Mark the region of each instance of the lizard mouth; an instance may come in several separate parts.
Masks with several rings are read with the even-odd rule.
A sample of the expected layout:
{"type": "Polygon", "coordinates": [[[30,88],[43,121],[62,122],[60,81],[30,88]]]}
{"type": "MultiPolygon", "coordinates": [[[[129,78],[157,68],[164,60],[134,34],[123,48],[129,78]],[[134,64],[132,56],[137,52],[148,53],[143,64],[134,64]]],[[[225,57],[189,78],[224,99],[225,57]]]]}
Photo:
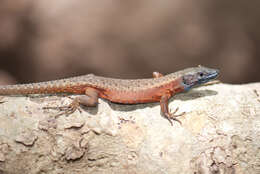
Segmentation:
{"type": "Polygon", "coordinates": [[[202,78],[201,81],[203,83],[207,82],[216,78],[217,78],[218,74],[219,74],[219,70],[215,70],[215,72],[213,72],[205,77],[206,78],[202,78]]]}

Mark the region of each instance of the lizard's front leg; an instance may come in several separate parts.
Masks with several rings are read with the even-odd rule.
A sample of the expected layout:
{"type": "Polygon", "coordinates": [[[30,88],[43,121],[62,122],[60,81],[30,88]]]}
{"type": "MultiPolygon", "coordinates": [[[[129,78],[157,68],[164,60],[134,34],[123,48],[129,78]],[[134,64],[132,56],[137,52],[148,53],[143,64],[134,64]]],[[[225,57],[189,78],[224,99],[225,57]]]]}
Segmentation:
{"type": "Polygon", "coordinates": [[[174,120],[180,123],[181,125],[181,121],[176,118],[177,117],[181,116],[185,114],[185,112],[176,115],[175,113],[177,112],[179,108],[175,108],[177,109],[172,113],[169,112],[168,105],[168,100],[170,99],[171,95],[169,93],[165,93],[164,96],[163,94],[160,100],[161,111],[163,115],[164,115],[166,119],[168,119],[171,124],[172,125],[173,125],[172,120],[174,120]]]}
{"type": "Polygon", "coordinates": [[[158,72],[153,72],[152,76],[153,74],[153,78],[158,78],[163,77],[163,74],[162,74],[158,72]]]}
{"type": "Polygon", "coordinates": [[[73,101],[68,106],[54,107],[44,107],[44,109],[59,109],[65,112],[59,113],[61,114],[56,115],[56,117],[60,115],[66,114],[67,115],[74,113],[78,108],[79,110],[80,105],[88,106],[90,107],[94,107],[98,104],[99,92],[99,91],[93,88],[88,87],[88,88],[85,89],[85,95],[83,96],[79,96],[73,99],[73,101]]]}

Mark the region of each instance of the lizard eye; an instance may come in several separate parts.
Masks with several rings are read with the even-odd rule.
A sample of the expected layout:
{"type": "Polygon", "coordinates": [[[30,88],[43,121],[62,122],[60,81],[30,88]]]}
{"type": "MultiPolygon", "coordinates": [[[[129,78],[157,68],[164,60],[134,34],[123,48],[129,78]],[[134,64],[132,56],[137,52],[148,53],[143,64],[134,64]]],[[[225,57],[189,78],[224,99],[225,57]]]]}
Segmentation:
{"type": "Polygon", "coordinates": [[[200,77],[203,77],[204,74],[201,72],[199,74],[200,77]]]}

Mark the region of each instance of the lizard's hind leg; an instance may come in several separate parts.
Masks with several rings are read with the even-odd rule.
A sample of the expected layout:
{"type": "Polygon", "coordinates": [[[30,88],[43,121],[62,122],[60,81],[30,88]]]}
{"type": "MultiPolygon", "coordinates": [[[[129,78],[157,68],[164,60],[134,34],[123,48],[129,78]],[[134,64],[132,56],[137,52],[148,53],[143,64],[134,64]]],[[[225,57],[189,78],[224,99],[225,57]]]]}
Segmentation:
{"type": "Polygon", "coordinates": [[[79,110],[79,112],[81,112],[80,107],[80,105],[88,106],[90,107],[94,107],[98,104],[98,100],[99,94],[97,90],[92,88],[89,88],[89,87],[85,89],[85,95],[83,96],[79,96],[73,99],[73,100],[68,106],[52,107],[45,107],[42,109],[58,109],[63,112],[56,115],[55,117],[65,114],[65,115],[69,115],[73,113],[77,110],[79,110]]]}

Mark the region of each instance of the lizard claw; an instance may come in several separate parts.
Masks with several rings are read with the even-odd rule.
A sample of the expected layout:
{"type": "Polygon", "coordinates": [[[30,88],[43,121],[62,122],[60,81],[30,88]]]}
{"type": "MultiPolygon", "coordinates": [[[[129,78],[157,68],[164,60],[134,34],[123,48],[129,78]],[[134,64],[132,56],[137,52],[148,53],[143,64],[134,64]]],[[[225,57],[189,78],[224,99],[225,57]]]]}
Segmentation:
{"type": "Polygon", "coordinates": [[[173,123],[172,120],[176,121],[180,123],[182,126],[182,122],[178,119],[176,118],[185,114],[185,112],[183,112],[179,114],[174,114],[180,109],[177,107],[174,112],[171,113],[171,112],[167,114],[165,114],[166,117],[173,127],[173,123]]]}
{"type": "Polygon", "coordinates": [[[177,107],[174,112],[171,113],[170,111],[171,119],[173,117],[177,117],[182,116],[186,113],[184,112],[183,112],[179,114],[175,114],[179,109],[179,107],[177,107]]]}
{"type": "Polygon", "coordinates": [[[67,116],[73,113],[77,110],[81,113],[82,111],[80,109],[79,105],[80,105],[78,101],[76,100],[75,99],[72,103],[67,106],[53,107],[43,107],[43,109],[54,109],[62,111],[62,112],[54,116],[57,117],[64,114],[67,116]]]}

